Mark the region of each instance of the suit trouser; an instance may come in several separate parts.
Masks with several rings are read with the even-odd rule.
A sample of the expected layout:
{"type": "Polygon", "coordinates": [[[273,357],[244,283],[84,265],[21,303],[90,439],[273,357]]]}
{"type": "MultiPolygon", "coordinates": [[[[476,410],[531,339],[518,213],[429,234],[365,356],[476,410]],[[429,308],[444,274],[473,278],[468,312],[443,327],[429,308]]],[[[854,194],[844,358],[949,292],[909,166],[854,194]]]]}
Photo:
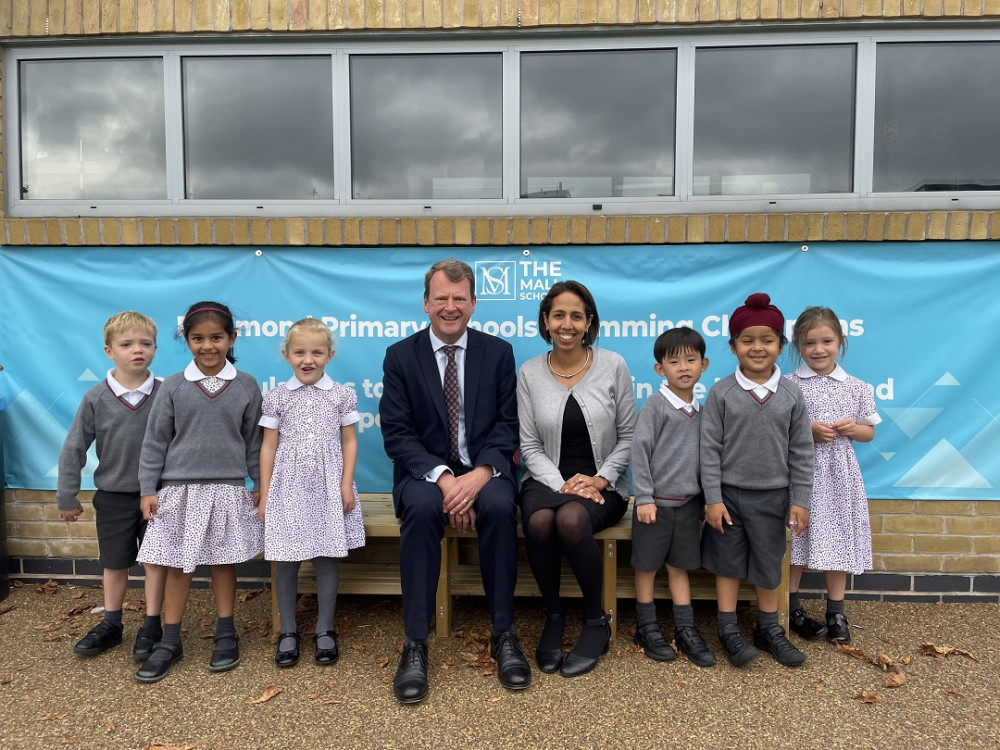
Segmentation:
{"type": "MultiPolygon", "coordinates": [[[[411,480],[403,489],[400,498],[402,520],[399,557],[400,561],[404,627],[406,639],[425,640],[429,634],[436,607],[436,595],[441,563],[441,542],[448,519],[442,508],[442,493],[435,483],[411,480]]],[[[516,526],[515,488],[511,482],[501,477],[493,477],[483,488],[474,504],[482,581],[495,634],[510,630],[513,622],[513,594],[516,582],[518,549],[516,526]]]]}

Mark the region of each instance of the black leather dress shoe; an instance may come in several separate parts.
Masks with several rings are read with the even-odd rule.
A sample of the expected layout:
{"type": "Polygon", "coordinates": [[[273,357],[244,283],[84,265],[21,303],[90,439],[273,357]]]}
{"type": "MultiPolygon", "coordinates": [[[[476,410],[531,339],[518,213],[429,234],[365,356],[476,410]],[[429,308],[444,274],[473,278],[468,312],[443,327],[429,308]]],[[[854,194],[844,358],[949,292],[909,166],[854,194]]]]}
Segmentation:
{"type": "Polygon", "coordinates": [[[676,659],[676,653],[665,637],[657,623],[653,622],[638,628],[633,638],[634,643],[641,647],[648,658],[658,661],[672,661],[676,659]]]}
{"type": "Polygon", "coordinates": [[[281,633],[278,640],[278,646],[274,658],[274,662],[277,667],[284,668],[293,666],[298,662],[300,654],[300,645],[301,639],[298,632],[281,633]],[[281,642],[289,638],[294,639],[294,645],[292,649],[281,650],[281,642]]]}
{"type": "Polygon", "coordinates": [[[135,674],[136,681],[147,683],[153,683],[162,680],[174,664],[182,659],[183,655],[182,643],[170,644],[160,642],[155,646],[151,655],[135,674]],[[157,658],[153,659],[154,654],[157,658]]]}
{"type": "Polygon", "coordinates": [[[845,615],[838,613],[826,613],[827,638],[834,643],[847,644],[851,643],[851,635],[849,629],[849,623],[845,615]]]}
{"type": "Polygon", "coordinates": [[[790,630],[804,639],[809,640],[817,639],[827,634],[827,627],[818,621],[808,616],[806,612],[801,607],[792,611],[789,616],[789,624],[790,630]]]}
{"type": "Polygon", "coordinates": [[[137,632],[132,652],[133,660],[139,662],[144,662],[150,655],[155,645],[162,637],[162,628],[157,626],[149,626],[143,625],[137,632]]]}
{"type": "Polygon", "coordinates": [[[520,646],[518,638],[513,632],[508,630],[492,637],[491,656],[497,663],[497,673],[499,681],[503,687],[512,690],[520,690],[529,687],[531,683],[531,673],[529,665],[520,646]]]}
{"type": "Polygon", "coordinates": [[[214,640],[216,645],[209,664],[209,670],[213,672],[218,672],[227,671],[236,667],[240,662],[240,656],[238,642],[238,636],[234,634],[222,636],[215,636],[214,640]],[[219,642],[225,640],[229,640],[233,641],[233,646],[220,647],[219,642]]]}
{"type": "Polygon", "coordinates": [[[601,655],[609,650],[611,630],[605,616],[595,619],[583,619],[584,628],[602,627],[606,633],[606,640],[601,654],[595,657],[589,657],[579,654],[572,650],[567,654],[560,669],[560,674],[564,677],[576,677],[590,672],[595,668],[601,655]]]}
{"type": "Polygon", "coordinates": [[[316,645],[314,661],[321,666],[333,665],[338,659],[339,653],[337,639],[337,633],[334,631],[325,631],[314,636],[313,640],[316,645]],[[330,648],[320,648],[318,644],[319,638],[324,636],[329,637],[333,640],[333,646],[330,648]]]}
{"type": "Polygon", "coordinates": [[[427,641],[406,640],[403,649],[397,671],[393,681],[393,692],[398,701],[405,704],[417,703],[424,699],[428,692],[427,667],[427,641]]]}
{"type": "Polygon", "coordinates": [[[106,620],[102,620],[83,637],[74,647],[74,653],[84,656],[93,656],[99,654],[108,649],[121,644],[123,629],[121,625],[116,626],[106,620]]]}

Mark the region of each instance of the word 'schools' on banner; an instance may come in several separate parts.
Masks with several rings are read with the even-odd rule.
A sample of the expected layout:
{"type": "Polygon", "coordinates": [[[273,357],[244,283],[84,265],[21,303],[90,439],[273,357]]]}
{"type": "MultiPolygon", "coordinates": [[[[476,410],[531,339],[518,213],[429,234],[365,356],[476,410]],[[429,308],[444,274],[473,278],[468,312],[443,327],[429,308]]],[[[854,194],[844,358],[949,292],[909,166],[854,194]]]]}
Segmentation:
{"type": "MultiPolygon", "coordinates": [[[[511,341],[519,364],[547,349],[538,332],[538,302],[554,282],[579,279],[594,292],[601,320],[600,346],[622,353],[630,367],[639,404],[660,385],[653,368],[653,342],[661,331],[684,324],[704,334],[711,363],[697,391],[702,398],[710,384],[732,372],[737,362],[728,347],[728,314],[752,292],[767,292],[791,322],[806,305],[826,305],[837,311],[849,343],[844,368],[873,385],[882,423],[873,442],[856,446],[871,498],[1000,499],[1000,393],[994,373],[1000,342],[1000,243],[866,243],[540,248],[456,248],[452,253],[475,269],[478,298],[472,326],[511,341]]],[[[307,315],[321,319],[335,334],[337,353],[328,374],[356,389],[360,403],[358,486],[364,491],[389,491],[391,466],[383,451],[378,414],[384,348],[428,324],[422,307],[423,275],[433,262],[451,253],[444,249],[279,248],[124,248],[48,249],[0,247],[0,396],[5,404],[4,452],[8,487],[54,489],[60,448],[83,392],[104,377],[110,365],[103,351],[102,326],[111,313],[133,308],[154,318],[160,331],[154,371],[160,377],[183,369],[190,357],[176,330],[189,303],[210,298],[230,304],[238,319],[237,367],[256,376],[264,393],[291,375],[279,352],[290,323],[307,315]]],[[[784,371],[791,369],[787,351],[779,362],[784,371]]]]}

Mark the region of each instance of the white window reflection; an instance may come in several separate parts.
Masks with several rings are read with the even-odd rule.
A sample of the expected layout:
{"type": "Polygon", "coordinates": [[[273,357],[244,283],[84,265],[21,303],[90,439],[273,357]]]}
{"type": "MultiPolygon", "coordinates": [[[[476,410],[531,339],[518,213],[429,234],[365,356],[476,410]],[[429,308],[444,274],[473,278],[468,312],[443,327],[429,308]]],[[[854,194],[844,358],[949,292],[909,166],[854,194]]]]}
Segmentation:
{"type": "Polygon", "coordinates": [[[521,54],[520,195],[525,198],[616,197],[666,196],[673,195],[676,53],[672,50],[626,50],[618,51],[531,53],[521,54]]]}
{"type": "Polygon", "coordinates": [[[873,190],[877,192],[1000,190],[1000,151],[997,147],[997,124],[1000,119],[1000,43],[943,43],[925,44],[893,43],[878,45],[876,61],[876,93],[873,190]]]}
{"type": "Polygon", "coordinates": [[[693,195],[809,194],[852,191],[855,54],[854,45],[707,48],[696,51],[693,195]]]}
{"type": "Polygon", "coordinates": [[[103,199],[161,199],[166,197],[166,162],[162,60],[158,58],[121,58],[117,59],[37,60],[20,62],[21,192],[24,199],[96,200],[103,199]]]}
{"type": "Polygon", "coordinates": [[[332,79],[330,57],[264,57],[184,58],[183,79],[186,197],[196,199],[281,199],[305,201],[334,198],[333,166],[332,79]]]}
{"type": "Polygon", "coordinates": [[[500,54],[434,54],[426,55],[359,55],[351,57],[351,138],[353,193],[355,199],[497,199],[502,197],[502,67],[500,54]]]}

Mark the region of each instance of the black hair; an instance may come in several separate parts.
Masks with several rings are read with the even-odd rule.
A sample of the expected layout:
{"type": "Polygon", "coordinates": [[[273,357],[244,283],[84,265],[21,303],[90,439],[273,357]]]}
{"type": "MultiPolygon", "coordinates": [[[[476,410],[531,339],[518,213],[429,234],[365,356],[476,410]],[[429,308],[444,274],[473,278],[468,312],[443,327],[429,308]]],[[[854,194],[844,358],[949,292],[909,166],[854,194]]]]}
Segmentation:
{"type": "Polygon", "coordinates": [[[673,356],[688,350],[697,352],[703,359],[706,353],[706,344],[703,337],[696,331],[685,326],[670,329],[660,334],[654,344],[654,359],[658,363],[668,356],[673,356]]]}
{"type": "Polygon", "coordinates": [[[551,310],[554,299],[561,294],[567,292],[573,293],[581,299],[584,305],[586,317],[590,319],[590,325],[583,339],[584,345],[592,345],[598,337],[600,320],[592,294],[583,284],[574,280],[568,280],[553,284],[539,305],[538,322],[539,332],[545,342],[552,344],[552,339],[545,324],[545,320],[551,310]]]}
{"type": "MultiPolygon", "coordinates": [[[[220,323],[226,334],[232,337],[235,332],[235,322],[231,311],[225,304],[214,301],[203,300],[192,304],[187,310],[179,333],[185,341],[191,329],[197,325],[209,319],[214,319],[220,323]]],[[[235,364],[236,360],[233,347],[230,347],[226,356],[228,361],[235,364]]]]}

